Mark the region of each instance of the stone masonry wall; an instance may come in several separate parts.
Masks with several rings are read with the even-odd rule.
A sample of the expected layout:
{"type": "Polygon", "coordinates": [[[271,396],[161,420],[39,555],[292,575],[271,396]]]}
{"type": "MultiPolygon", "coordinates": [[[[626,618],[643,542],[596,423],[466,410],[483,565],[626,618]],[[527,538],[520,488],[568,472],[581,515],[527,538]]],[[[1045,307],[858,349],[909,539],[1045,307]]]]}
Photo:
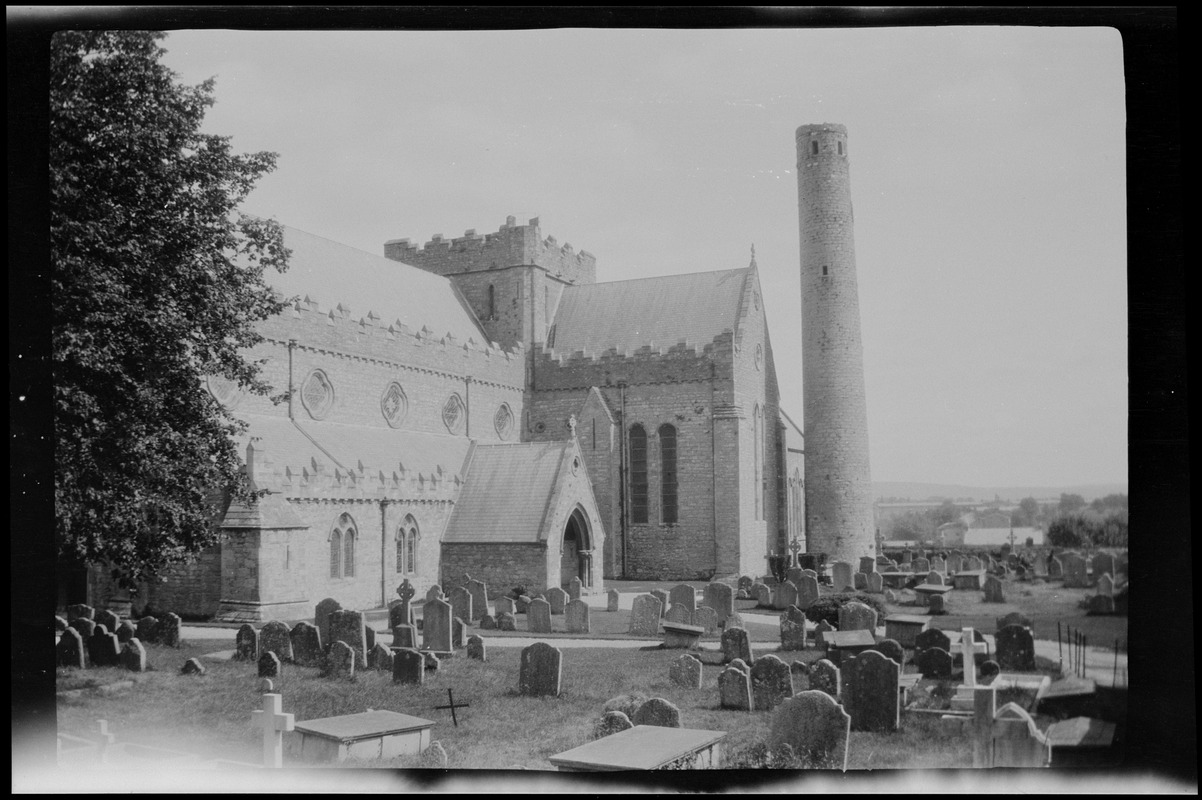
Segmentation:
{"type": "Polygon", "coordinates": [[[547,547],[545,543],[480,545],[463,543],[444,543],[441,548],[442,573],[441,581],[445,591],[448,586],[461,585],[465,573],[486,583],[490,600],[507,595],[516,587],[525,587],[529,592],[541,591],[547,587],[547,547]]]}

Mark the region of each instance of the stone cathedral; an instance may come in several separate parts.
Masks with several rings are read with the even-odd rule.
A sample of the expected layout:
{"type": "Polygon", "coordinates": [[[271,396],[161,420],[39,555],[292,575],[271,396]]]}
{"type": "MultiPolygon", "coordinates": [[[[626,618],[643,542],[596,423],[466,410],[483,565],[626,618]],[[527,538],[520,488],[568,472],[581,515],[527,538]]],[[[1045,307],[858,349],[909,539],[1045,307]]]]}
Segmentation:
{"type": "MultiPolygon", "coordinates": [[[[469,573],[497,597],[520,586],[533,591],[579,579],[587,593],[601,590],[606,578],[702,580],[766,574],[769,558],[805,544],[808,491],[801,430],[782,409],[754,249],[748,266],[599,283],[597,258],[543,234],[537,218],[520,225],[510,216],[498,231],[425,241],[391,240],[377,256],[287,227],[290,269],[267,279],[295,304],[260,327],[265,340],[248,355],[265,362],[264,376],[277,390],[292,389],[290,402],[278,406],[214,378],[204,388],[250,425],[243,443],[248,477],[266,496],[251,506],[227,505],[218,516],[220,542],[160,585],[146,586],[135,603],[231,621],[305,618],[327,596],[350,608],[384,607],[405,578],[422,594],[431,584],[459,585],[469,573]]],[[[799,206],[801,212],[806,433],[826,443],[843,439],[865,418],[844,159],[846,134],[836,126],[812,126],[798,130],[799,206]],[[808,340],[833,327],[835,352],[808,340]],[[838,301],[826,319],[816,308],[838,301]]],[[[867,475],[866,433],[847,454],[818,454],[824,495],[810,514],[823,546],[806,549],[848,559],[873,552],[857,517],[867,475]]],[[[121,601],[94,569],[89,577],[88,602],[109,605],[121,601]]]]}

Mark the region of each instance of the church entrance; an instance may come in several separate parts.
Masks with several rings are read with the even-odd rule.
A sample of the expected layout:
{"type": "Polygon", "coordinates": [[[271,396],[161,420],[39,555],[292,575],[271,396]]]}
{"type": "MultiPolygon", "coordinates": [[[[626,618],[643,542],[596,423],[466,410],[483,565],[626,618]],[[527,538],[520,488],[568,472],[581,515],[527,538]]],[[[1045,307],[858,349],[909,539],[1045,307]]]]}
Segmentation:
{"type": "Polygon", "coordinates": [[[560,575],[560,586],[567,586],[573,577],[578,577],[585,586],[589,585],[589,562],[591,551],[587,524],[581,510],[577,508],[571,515],[565,527],[561,552],[560,575]]]}

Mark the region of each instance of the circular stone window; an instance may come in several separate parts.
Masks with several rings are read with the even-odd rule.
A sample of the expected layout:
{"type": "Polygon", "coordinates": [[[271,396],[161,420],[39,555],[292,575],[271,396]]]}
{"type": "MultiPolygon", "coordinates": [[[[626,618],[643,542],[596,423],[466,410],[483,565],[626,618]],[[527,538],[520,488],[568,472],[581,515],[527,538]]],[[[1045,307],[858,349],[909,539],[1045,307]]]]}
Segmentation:
{"type": "Polygon", "coordinates": [[[310,373],[303,383],[301,389],[301,399],[302,403],[312,418],[318,420],[325,418],[333,407],[335,400],[335,393],[334,388],[327,375],[319,368],[310,373]]]}
{"type": "Polygon", "coordinates": [[[498,436],[502,439],[508,439],[512,431],[514,424],[514,416],[508,404],[503,403],[498,409],[494,416],[494,425],[498,436]]]}
{"type": "Polygon", "coordinates": [[[761,344],[757,344],[754,353],[754,361],[756,369],[759,370],[762,368],[763,360],[763,348],[761,344]]]}
{"type": "Polygon", "coordinates": [[[442,419],[449,432],[458,435],[465,429],[466,415],[464,403],[458,394],[452,394],[445,403],[442,410],[442,419]]]}
{"type": "Polygon", "coordinates": [[[211,396],[228,410],[235,409],[244,397],[244,393],[235,382],[220,376],[207,376],[206,387],[211,396]]]}
{"type": "Polygon", "coordinates": [[[381,398],[381,411],[388,424],[394,428],[399,427],[404,421],[407,415],[408,407],[407,398],[401,386],[396,382],[391,382],[386,388],[381,398]]]}

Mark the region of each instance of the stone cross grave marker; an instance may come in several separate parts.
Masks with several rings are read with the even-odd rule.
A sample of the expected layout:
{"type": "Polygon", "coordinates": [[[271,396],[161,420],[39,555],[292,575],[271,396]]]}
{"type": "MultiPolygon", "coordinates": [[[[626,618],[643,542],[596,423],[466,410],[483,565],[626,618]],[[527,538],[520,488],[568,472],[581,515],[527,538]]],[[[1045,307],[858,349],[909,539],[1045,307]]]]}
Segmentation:
{"type": "Polygon", "coordinates": [[[454,727],[457,727],[457,718],[456,709],[470,707],[470,703],[464,702],[456,704],[453,697],[453,690],[448,687],[448,705],[435,706],[435,710],[444,710],[448,709],[451,711],[454,727]]]}
{"type": "Polygon", "coordinates": [[[772,747],[787,744],[808,768],[846,770],[851,718],[829,693],[817,690],[807,690],[785,701],[776,710],[771,720],[768,741],[772,747]]]}
{"type": "Polygon", "coordinates": [[[974,628],[968,627],[962,628],[961,641],[959,647],[963,661],[964,673],[964,685],[970,687],[976,687],[976,654],[983,654],[987,652],[987,645],[983,642],[975,642],[974,628]]]}
{"type": "Polygon", "coordinates": [[[552,605],[546,600],[539,598],[531,601],[527,608],[526,616],[527,616],[528,631],[532,633],[552,633],[552,605]]]}
{"type": "Polygon", "coordinates": [[[562,655],[560,650],[544,642],[535,642],[522,650],[520,662],[519,693],[528,696],[544,696],[557,697],[561,694],[562,671],[562,655]]]}
{"type": "Polygon", "coordinates": [[[264,766],[271,768],[283,768],[283,733],[293,731],[295,726],[294,714],[282,712],[282,697],[278,694],[263,694],[262,699],[262,709],[252,712],[255,723],[263,729],[263,746],[264,766]]]}

